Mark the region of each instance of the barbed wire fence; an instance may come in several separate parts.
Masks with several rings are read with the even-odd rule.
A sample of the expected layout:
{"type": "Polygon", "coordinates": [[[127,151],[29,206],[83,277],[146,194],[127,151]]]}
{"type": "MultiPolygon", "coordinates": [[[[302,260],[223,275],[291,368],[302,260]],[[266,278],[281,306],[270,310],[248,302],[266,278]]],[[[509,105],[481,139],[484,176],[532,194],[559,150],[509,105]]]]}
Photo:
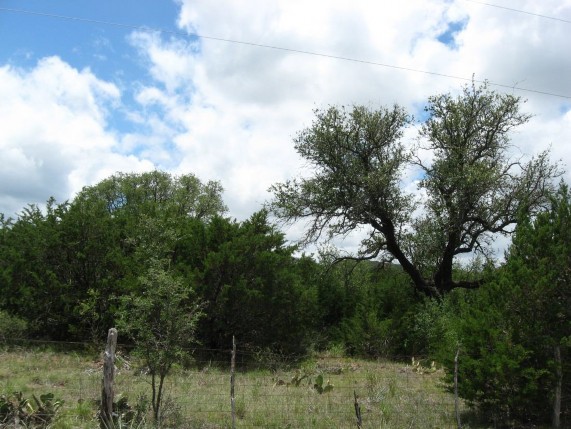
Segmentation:
{"type": "MultiPolygon", "coordinates": [[[[362,428],[456,428],[455,398],[442,380],[443,372],[418,357],[405,360],[401,356],[379,361],[356,360],[330,354],[317,354],[308,359],[295,358],[261,350],[241,350],[238,342],[236,349],[193,349],[188,352],[194,356],[189,365],[175,367],[167,378],[163,415],[169,422],[168,427],[209,428],[362,428]]],[[[84,365],[72,365],[60,375],[46,374],[46,380],[40,372],[31,377],[34,390],[46,389],[65,399],[67,407],[76,407],[80,404],[101,405],[103,358],[99,357],[84,365]]],[[[126,409],[134,410],[148,406],[149,378],[145,368],[136,366],[129,354],[132,346],[119,344],[114,359],[115,369],[114,390],[117,404],[122,399],[126,409]]],[[[75,351],[94,346],[82,343],[40,342],[72,356],[75,351]]],[[[460,412],[468,411],[467,407],[461,403],[460,412]]],[[[103,346],[99,352],[92,355],[102,356],[103,346]]]]}

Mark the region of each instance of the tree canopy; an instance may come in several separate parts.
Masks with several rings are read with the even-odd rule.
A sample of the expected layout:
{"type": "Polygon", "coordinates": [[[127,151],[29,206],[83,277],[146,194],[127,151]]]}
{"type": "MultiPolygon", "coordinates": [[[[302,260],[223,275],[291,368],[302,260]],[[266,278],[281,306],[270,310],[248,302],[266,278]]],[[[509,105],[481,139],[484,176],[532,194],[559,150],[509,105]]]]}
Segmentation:
{"type": "Polygon", "coordinates": [[[458,280],[453,277],[454,264],[461,254],[479,254],[490,259],[489,245],[495,234],[511,234],[519,212],[534,213],[547,202],[547,196],[553,188],[553,179],[560,174],[557,164],[551,164],[548,152],[543,152],[527,161],[511,156],[509,132],[530,120],[530,115],[521,111],[522,100],[518,97],[489,90],[485,84],[479,87],[473,85],[464,87],[459,97],[443,94],[430,97],[425,110],[429,118],[420,126],[416,144],[407,146],[403,141],[404,130],[413,123],[413,119],[400,105],[374,110],[361,105],[348,109],[333,106],[316,112],[311,126],[299,132],[294,141],[296,150],[311,166],[312,175],[276,184],[271,189],[274,195],[272,210],[280,218],[291,223],[306,218],[310,224],[301,242],[307,243],[344,236],[360,227],[369,227],[355,260],[373,259],[396,260],[412,280],[417,289],[429,295],[440,295],[458,287],[474,288],[480,285],[480,280],[458,280]],[[405,175],[412,173],[416,175],[421,199],[404,189],[405,175]]]}
{"type": "Polygon", "coordinates": [[[54,339],[69,335],[100,337],[112,324],[116,308],[116,298],[141,288],[138,277],[149,269],[150,258],[173,260],[176,243],[188,223],[203,222],[220,215],[226,210],[222,200],[222,186],[217,182],[203,183],[192,174],[173,176],[165,172],[154,171],[138,174],[118,173],[93,186],[85,187],[72,201],[58,204],[53,198],[48,201],[45,212],[33,205],[25,208],[17,219],[0,219],[0,307],[28,320],[30,331],[54,339]]]}
{"type": "MultiPolygon", "coordinates": [[[[197,315],[195,303],[199,303],[205,315],[196,324],[196,338],[202,345],[211,349],[226,348],[235,334],[243,347],[267,347],[289,353],[301,353],[317,327],[321,325],[316,284],[320,268],[309,258],[295,256],[296,247],[288,244],[283,233],[270,223],[267,211],[263,210],[240,222],[225,217],[220,184],[212,182],[203,183],[193,175],[173,176],[165,172],[155,171],[140,174],[116,174],[93,186],[85,188],[69,202],[59,204],[50,198],[44,211],[36,206],[27,207],[15,220],[0,218],[0,338],[24,329],[6,329],[7,324],[26,326],[26,334],[34,338],[86,340],[98,340],[120,320],[133,322],[128,328],[130,340],[145,347],[158,343],[166,354],[154,354],[160,363],[156,375],[167,369],[180,342],[193,340],[170,325],[172,312],[181,312],[180,323],[187,315],[197,315]],[[139,327],[153,327],[153,333],[170,341],[168,347],[139,331],[139,327]],[[162,307],[160,299],[169,304],[162,307]]],[[[186,326],[194,329],[195,317],[186,326]]]]}

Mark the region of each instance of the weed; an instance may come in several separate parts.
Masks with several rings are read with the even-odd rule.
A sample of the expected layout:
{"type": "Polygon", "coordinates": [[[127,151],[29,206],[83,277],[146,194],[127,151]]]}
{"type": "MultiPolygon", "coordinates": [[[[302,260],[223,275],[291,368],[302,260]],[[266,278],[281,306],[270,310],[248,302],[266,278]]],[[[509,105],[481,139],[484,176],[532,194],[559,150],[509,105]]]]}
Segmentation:
{"type": "Polygon", "coordinates": [[[246,403],[244,399],[243,398],[239,398],[235,400],[235,410],[236,416],[237,418],[242,420],[245,418],[246,414],[246,403]]]}
{"type": "Polygon", "coordinates": [[[185,427],[185,417],[182,408],[171,396],[167,396],[162,403],[160,415],[159,427],[168,428],[180,428],[185,427]]]}
{"type": "Polygon", "coordinates": [[[15,426],[22,425],[28,428],[45,428],[50,424],[63,404],[63,401],[54,399],[54,393],[43,394],[38,397],[33,394],[31,399],[24,397],[23,392],[14,392],[16,393],[0,396],[0,422],[3,426],[7,426],[13,422],[15,426]]]}
{"type": "Polygon", "coordinates": [[[324,385],[324,379],[322,374],[319,374],[316,378],[313,387],[317,393],[321,394],[326,393],[332,391],[334,387],[330,382],[328,379],[324,385]]]}
{"type": "Polygon", "coordinates": [[[86,422],[92,420],[94,416],[94,409],[93,404],[88,401],[81,399],[79,399],[74,410],[73,409],[73,413],[77,418],[80,422],[86,422]]]}
{"type": "Polygon", "coordinates": [[[378,403],[383,401],[387,393],[388,388],[384,385],[384,381],[377,372],[370,371],[366,373],[366,380],[367,398],[369,403],[378,403]]]}

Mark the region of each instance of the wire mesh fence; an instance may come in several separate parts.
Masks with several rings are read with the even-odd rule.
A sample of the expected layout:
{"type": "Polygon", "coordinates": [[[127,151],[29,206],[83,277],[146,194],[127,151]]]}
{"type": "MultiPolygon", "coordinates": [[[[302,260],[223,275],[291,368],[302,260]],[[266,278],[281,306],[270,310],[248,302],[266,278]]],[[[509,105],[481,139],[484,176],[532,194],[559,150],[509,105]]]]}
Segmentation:
{"type": "MultiPolygon", "coordinates": [[[[238,349],[235,360],[235,428],[358,428],[356,405],[361,412],[361,428],[456,428],[454,396],[444,386],[442,370],[411,360],[364,361],[329,354],[294,360],[267,352],[251,352],[238,349]]],[[[64,399],[66,412],[77,418],[77,427],[97,427],[93,414],[101,395],[102,371],[103,363],[99,353],[81,351],[77,344],[56,343],[56,350],[10,347],[3,350],[0,362],[0,388],[2,392],[21,391],[32,393],[52,392],[58,397],[64,399]]],[[[213,350],[197,349],[192,351],[194,357],[187,365],[174,367],[166,380],[165,397],[162,410],[165,427],[196,428],[232,428],[232,413],[230,395],[230,350],[213,350]]],[[[149,374],[146,369],[129,356],[129,347],[119,346],[115,362],[116,370],[115,385],[116,399],[124,398],[125,407],[131,410],[147,408],[151,395],[149,374]]]]}

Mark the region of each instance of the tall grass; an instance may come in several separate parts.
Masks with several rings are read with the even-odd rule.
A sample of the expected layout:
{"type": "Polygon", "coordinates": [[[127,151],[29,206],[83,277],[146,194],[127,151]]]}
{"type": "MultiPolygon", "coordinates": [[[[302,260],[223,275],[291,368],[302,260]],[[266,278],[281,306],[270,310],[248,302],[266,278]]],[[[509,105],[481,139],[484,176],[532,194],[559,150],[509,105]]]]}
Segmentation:
{"type": "MultiPolygon", "coordinates": [[[[280,366],[271,370],[248,364],[237,364],[236,387],[236,428],[309,428],[324,429],[357,427],[354,406],[354,393],[358,396],[364,429],[441,428],[455,428],[454,399],[441,385],[442,374],[441,370],[423,370],[417,366],[403,363],[363,361],[328,355],[308,360],[293,367],[280,366]],[[320,373],[324,382],[333,385],[333,390],[321,394],[314,386],[320,373]]],[[[69,428],[99,428],[96,413],[101,385],[101,361],[97,355],[27,350],[0,351],[0,393],[20,391],[27,395],[52,392],[66,403],[52,427],[60,429],[69,428]]],[[[231,428],[229,363],[222,367],[220,362],[199,362],[188,368],[175,367],[167,380],[166,397],[160,426],[166,428],[231,428]]],[[[117,361],[116,390],[118,398],[127,398],[132,409],[147,407],[150,389],[149,380],[144,370],[126,356],[121,356],[117,361]]],[[[149,415],[123,423],[122,427],[144,428],[152,426],[149,415]]]]}

